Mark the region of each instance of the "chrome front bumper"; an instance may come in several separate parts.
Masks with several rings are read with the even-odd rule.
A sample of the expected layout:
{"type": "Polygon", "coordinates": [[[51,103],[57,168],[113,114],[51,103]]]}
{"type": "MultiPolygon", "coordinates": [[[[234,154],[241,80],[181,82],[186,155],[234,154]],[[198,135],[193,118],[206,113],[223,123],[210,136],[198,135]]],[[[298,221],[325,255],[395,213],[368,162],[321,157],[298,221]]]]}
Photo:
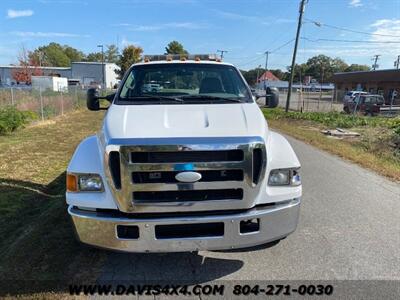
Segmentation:
{"type": "Polygon", "coordinates": [[[239,213],[226,215],[192,216],[153,218],[143,218],[111,217],[106,214],[83,210],[70,206],[67,210],[72,217],[78,237],[81,242],[95,246],[114,250],[130,252],[180,252],[189,251],[233,249],[251,247],[280,239],[287,236],[295,230],[298,222],[300,203],[300,199],[295,199],[275,206],[258,207],[239,213]],[[224,236],[210,237],[156,239],[155,226],[160,225],[192,224],[213,223],[216,222],[224,222],[224,236]],[[134,225],[139,227],[139,239],[122,239],[117,237],[117,225],[134,225]],[[251,233],[240,233],[240,221],[242,221],[259,218],[259,230],[251,233]]]}

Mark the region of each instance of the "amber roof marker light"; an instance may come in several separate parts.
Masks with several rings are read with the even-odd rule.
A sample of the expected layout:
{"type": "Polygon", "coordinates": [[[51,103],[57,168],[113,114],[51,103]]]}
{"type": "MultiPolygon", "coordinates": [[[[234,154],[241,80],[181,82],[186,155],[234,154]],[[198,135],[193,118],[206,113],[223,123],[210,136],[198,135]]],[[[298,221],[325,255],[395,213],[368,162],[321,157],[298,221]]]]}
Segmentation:
{"type": "Polygon", "coordinates": [[[165,61],[169,62],[174,61],[197,61],[195,62],[204,61],[219,61],[219,58],[214,54],[162,54],[160,55],[147,55],[143,56],[142,61],[146,63],[146,62],[165,61]]]}

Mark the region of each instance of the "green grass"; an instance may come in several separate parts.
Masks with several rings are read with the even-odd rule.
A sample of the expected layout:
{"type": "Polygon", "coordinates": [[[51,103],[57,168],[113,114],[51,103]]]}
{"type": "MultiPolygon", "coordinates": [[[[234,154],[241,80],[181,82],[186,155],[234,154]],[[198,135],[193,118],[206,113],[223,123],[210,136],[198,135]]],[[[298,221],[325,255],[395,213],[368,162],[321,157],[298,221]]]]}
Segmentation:
{"type": "Polygon", "coordinates": [[[31,126],[7,136],[0,137],[0,227],[0,295],[8,292],[12,295],[30,294],[37,291],[41,296],[67,288],[67,282],[80,279],[90,282],[95,280],[105,257],[105,252],[81,245],[75,240],[73,228],[66,210],[65,197],[65,169],[75,148],[83,138],[95,132],[100,126],[103,114],[85,111],[72,113],[40,125],[31,126]],[[36,286],[29,281],[37,282],[36,286]]]}
{"type": "Polygon", "coordinates": [[[348,128],[368,126],[369,127],[376,127],[395,128],[400,127],[400,117],[395,118],[373,117],[355,115],[351,115],[345,114],[338,112],[302,112],[304,113],[290,111],[286,113],[283,109],[279,108],[274,109],[264,109],[263,112],[265,116],[269,121],[270,119],[277,120],[282,119],[303,120],[310,121],[332,127],[348,128]]]}
{"type": "MultiPolygon", "coordinates": [[[[55,119],[16,131],[6,136],[0,136],[0,236],[0,296],[8,293],[13,296],[20,295],[52,298],[61,294],[70,281],[90,283],[96,280],[106,257],[106,252],[82,245],[75,240],[73,228],[66,210],[65,197],[65,170],[76,147],[82,139],[98,130],[103,116],[103,112],[77,111],[55,119]]],[[[316,130],[326,122],[333,124],[322,117],[322,122],[286,118],[274,110],[264,110],[271,126],[323,149],[352,160],[392,178],[400,179],[400,163],[396,164],[389,158],[385,156],[380,157],[364,149],[370,147],[367,142],[361,140],[356,143],[328,139],[316,130]]],[[[368,137],[368,130],[384,130],[388,135],[392,129],[387,125],[376,125],[376,127],[361,126],[365,131],[364,136],[368,137]]],[[[373,141],[373,145],[383,142],[373,141]]],[[[331,119],[342,117],[334,115],[331,119]]]]}

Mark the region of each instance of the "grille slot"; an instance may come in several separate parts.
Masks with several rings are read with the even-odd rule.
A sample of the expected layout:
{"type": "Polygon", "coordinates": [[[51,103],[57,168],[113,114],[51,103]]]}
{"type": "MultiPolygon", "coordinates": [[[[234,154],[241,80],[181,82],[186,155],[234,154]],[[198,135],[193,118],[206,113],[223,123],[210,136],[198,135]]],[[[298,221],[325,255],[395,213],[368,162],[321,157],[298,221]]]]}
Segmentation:
{"type": "MultiPolygon", "coordinates": [[[[176,181],[175,176],[182,171],[166,171],[164,172],[132,172],[132,179],[133,183],[141,184],[144,183],[178,183],[177,179],[176,181]]],[[[210,170],[198,171],[203,177],[198,181],[200,182],[228,181],[243,181],[244,175],[243,170],[235,169],[230,170],[210,170]]]]}
{"type": "Polygon", "coordinates": [[[244,154],[242,150],[234,149],[236,150],[203,151],[188,151],[166,152],[131,152],[131,159],[132,163],[175,163],[198,162],[215,162],[238,161],[243,161],[244,157],[244,154]]]}
{"type": "Polygon", "coordinates": [[[133,199],[135,203],[149,203],[172,202],[197,201],[222,200],[241,200],[243,197],[243,189],[211,189],[209,190],[189,190],[167,191],[147,191],[133,192],[133,199]]]}
{"type": "Polygon", "coordinates": [[[211,223],[189,224],[163,225],[155,225],[155,234],[157,239],[162,239],[185,238],[210,237],[216,237],[224,235],[224,223],[220,222],[216,223],[211,223]]]}
{"type": "Polygon", "coordinates": [[[252,180],[254,184],[258,184],[260,178],[263,162],[263,156],[262,149],[258,148],[254,148],[256,149],[253,149],[253,153],[252,170],[252,176],[253,180],[252,180]]]}
{"type": "Polygon", "coordinates": [[[111,175],[114,185],[116,189],[121,189],[121,177],[120,160],[120,156],[119,152],[115,151],[111,151],[109,154],[109,167],[111,175]]]}
{"type": "MultiPolygon", "coordinates": [[[[264,177],[266,161],[265,141],[262,137],[254,136],[247,137],[191,137],[161,138],[118,139],[109,141],[110,147],[108,148],[110,152],[118,150],[119,153],[111,154],[107,159],[112,161],[106,171],[112,192],[121,211],[128,214],[165,213],[181,213],[246,209],[253,207],[261,187],[260,183],[264,177]],[[199,172],[202,178],[193,183],[178,182],[175,178],[180,172],[199,172]],[[119,160],[120,169],[114,168],[119,160]]],[[[185,180],[193,175],[193,180],[200,178],[194,174],[188,174],[179,179],[185,180]]]]}

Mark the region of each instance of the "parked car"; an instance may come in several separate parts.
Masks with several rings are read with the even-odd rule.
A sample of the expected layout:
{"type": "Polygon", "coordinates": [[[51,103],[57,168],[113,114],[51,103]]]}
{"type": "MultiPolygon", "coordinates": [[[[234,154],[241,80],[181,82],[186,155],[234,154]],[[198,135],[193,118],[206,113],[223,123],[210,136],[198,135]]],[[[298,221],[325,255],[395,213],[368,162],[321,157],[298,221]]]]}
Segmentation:
{"type": "Polygon", "coordinates": [[[299,170],[300,163],[293,149],[284,136],[272,131],[268,126],[263,114],[251,95],[251,90],[237,68],[230,64],[216,61],[200,61],[194,57],[183,61],[178,57],[170,62],[165,55],[165,60],[136,63],[129,68],[116,93],[101,97],[95,89],[88,89],[87,105],[90,110],[101,110],[99,99],[107,99],[110,103],[101,129],[98,133],[83,140],[77,148],[67,168],[67,187],[66,198],[69,213],[72,217],[77,235],[81,242],[100,247],[127,252],[175,252],[245,248],[280,240],[295,231],[298,221],[302,190],[299,170]],[[145,78],[157,76],[171,82],[178,82],[179,86],[148,93],[144,88],[145,78]]]}
{"type": "Polygon", "coordinates": [[[156,83],[145,83],[147,84],[143,84],[142,91],[145,92],[157,92],[162,89],[161,85],[156,83]]]}
{"type": "Polygon", "coordinates": [[[365,95],[369,93],[362,91],[350,91],[346,93],[344,97],[343,102],[344,104],[350,101],[352,101],[359,95],[365,95]]]}
{"type": "Polygon", "coordinates": [[[344,111],[348,113],[359,112],[360,112],[366,115],[374,115],[379,114],[380,110],[380,107],[384,105],[385,101],[384,102],[384,97],[380,95],[366,94],[359,94],[355,99],[344,104],[344,111]]]}

